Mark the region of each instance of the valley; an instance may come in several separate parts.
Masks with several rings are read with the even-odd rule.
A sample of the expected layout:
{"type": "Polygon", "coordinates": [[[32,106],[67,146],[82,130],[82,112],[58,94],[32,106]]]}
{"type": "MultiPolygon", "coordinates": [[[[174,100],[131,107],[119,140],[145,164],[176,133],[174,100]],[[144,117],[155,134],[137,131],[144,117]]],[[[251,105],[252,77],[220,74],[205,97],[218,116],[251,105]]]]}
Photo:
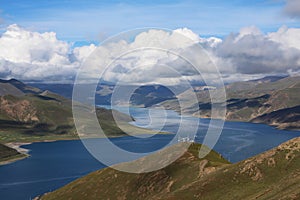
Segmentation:
{"type": "MultiPolygon", "coordinates": [[[[297,165],[291,165],[287,176],[282,175],[282,178],[272,179],[272,173],[278,173],[290,163],[297,162],[299,149],[293,149],[299,145],[298,139],[294,139],[272,150],[268,149],[277,143],[297,136],[298,132],[286,134],[286,137],[281,136],[265,145],[259,143],[251,131],[245,135],[242,130],[237,128],[237,135],[230,135],[236,124],[231,128],[225,125],[221,139],[223,145],[215,148],[225,156],[213,151],[205,159],[199,159],[196,154],[200,146],[202,136],[198,134],[199,138],[182,157],[168,167],[154,172],[136,175],[119,172],[109,168],[105,168],[78,179],[52,193],[41,196],[41,199],[75,199],[84,195],[86,199],[95,199],[98,195],[105,199],[120,197],[127,199],[176,199],[181,198],[196,199],[200,197],[207,200],[211,196],[225,199],[238,198],[249,199],[253,197],[260,199],[274,195],[284,190],[283,185],[289,185],[293,192],[291,196],[297,198],[299,194],[298,189],[293,186],[298,183],[297,165]],[[114,192],[104,187],[100,189],[92,188],[102,183],[102,181],[114,181],[108,185],[119,188],[121,192],[114,192]],[[230,152],[226,146],[232,137],[241,142],[237,147],[232,146],[235,150],[230,152]],[[250,153],[253,144],[262,149],[257,152],[268,151],[255,156],[257,153],[250,153]],[[247,188],[247,193],[239,189],[241,183],[247,188]],[[218,188],[220,181],[226,183],[227,187],[218,188]],[[84,186],[76,184],[83,184],[95,192],[91,196],[89,190],[84,186]],[[291,160],[281,160],[283,156],[287,157],[292,156],[291,160]],[[239,161],[231,164],[226,158],[239,161]],[[225,193],[234,194],[234,196],[221,196],[225,193]],[[290,151],[290,147],[294,150],[284,155],[282,152],[290,151]],[[276,192],[270,192],[272,187],[276,187],[276,192]],[[265,188],[259,191],[257,187],[265,188]],[[77,191],[72,188],[82,188],[77,191]],[[275,169],[266,169],[273,166],[275,169]],[[93,185],[88,185],[89,181],[93,185]],[[249,140],[250,136],[254,138],[249,140]]],[[[23,142],[30,142],[66,140],[77,140],[79,133],[81,139],[96,138],[101,139],[105,135],[87,135],[84,127],[78,134],[74,125],[72,113],[72,102],[67,98],[55,93],[30,86],[16,80],[2,81],[0,101],[1,106],[0,113],[1,126],[0,137],[2,148],[1,160],[3,164],[18,160],[28,156],[5,145],[23,142]]],[[[297,91],[299,78],[295,77],[288,77],[270,81],[270,80],[235,83],[225,86],[228,92],[227,109],[227,121],[236,121],[269,124],[281,129],[298,130],[299,115],[298,96],[294,95],[297,91]],[[281,101],[276,101],[279,97],[283,97],[281,101]]],[[[158,86],[145,86],[136,91],[131,100],[132,108],[156,109],[160,106],[187,116],[201,117],[199,120],[210,118],[209,90],[201,90],[197,89],[196,93],[200,103],[196,105],[189,105],[189,93],[196,91],[184,90],[179,94],[185,97],[184,106],[180,111],[176,97],[171,91],[166,98],[162,95],[169,90],[158,86]],[[198,106],[201,111],[201,115],[195,115],[198,106]]],[[[155,125],[146,128],[135,126],[135,117],[124,114],[120,111],[97,107],[95,113],[104,132],[107,137],[129,136],[114,122],[113,114],[132,134],[150,134],[155,132],[150,129],[158,130],[155,125]]],[[[100,86],[106,91],[97,92],[97,95],[104,95],[105,101],[109,101],[113,87],[100,86]]],[[[175,132],[169,126],[175,122],[172,116],[173,121],[167,122],[168,129],[159,129],[160,133],[175,132]]],[[[85,110],[89,107],[80,103],[76,103],[77,108],[85,110]]],[[[65,179],[60,184],[67,183],[65,179]]],[[[88,120],[87,116],[81,120],[88,120]]]]}

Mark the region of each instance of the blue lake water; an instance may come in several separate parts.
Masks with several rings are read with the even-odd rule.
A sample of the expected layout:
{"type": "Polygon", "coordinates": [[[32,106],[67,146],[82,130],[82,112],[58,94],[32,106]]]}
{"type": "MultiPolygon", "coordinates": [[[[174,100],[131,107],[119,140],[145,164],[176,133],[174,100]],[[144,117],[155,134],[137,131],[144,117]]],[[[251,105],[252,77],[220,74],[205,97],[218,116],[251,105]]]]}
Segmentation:
{"type": "MultiPolygon", "coordinates": [[[[29,149],[31,157],[6,165],[0,167],[0,200],[21,200],[30,199],[40,194],[54,190],[80,177],[105,166],[90,155],[83,145],[81,141],[59,141],[55,142],[35,143],[22,147],[29,149]]],[[[237,122],[226,122],[221,135],[214,149],[232,162],[236,162],[247,158],[272,148],[292,138],[300,136],[300,132],[278,130],[268,125],[237,122]]],[[[155,109],[131,108],[130,113],[136,120],[135,125],[150,128],[156,130],[161,130],[175,133],[178,131],[180,122],[191,130],[197,130],[197,134],[196,141],[201,143],[206,132],[209,119],[200,119],[186,116],[181,119],[179,115],[173,111],[165,111],[155,109]]],[[[129,151],[138,152],[150,152],[161,148],[174,138],[173,134],[167,135],[156,135],[149,138],[140,138],[128,137],[116,138],[110,139],[118,146],[129,151]]],[[[90,142],[100,144],[105,141],[102,139],[89,139],[90,142]]],[[[118,158],[114,163],[126,161],[126,158],[118,158]]],[[[124,111],[124,108],[120,107],[117,110],[124,111]]],[[[110,153],[107,153],[108,158],[110,153]]]]}

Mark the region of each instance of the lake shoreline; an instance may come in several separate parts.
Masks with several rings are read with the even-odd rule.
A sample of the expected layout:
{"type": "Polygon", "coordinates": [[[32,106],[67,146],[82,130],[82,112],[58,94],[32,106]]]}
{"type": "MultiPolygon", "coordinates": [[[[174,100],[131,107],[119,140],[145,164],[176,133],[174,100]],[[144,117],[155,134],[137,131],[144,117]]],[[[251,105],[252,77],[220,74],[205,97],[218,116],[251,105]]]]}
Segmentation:
{"type": "MultiPolygon", "coordinates": [[[[300,129],[296,128],[290,128],[282,127],[280,126],[284,124],[282,123],[274,123],[256,122],[251,120],[247,121],[246,120],[230,119],[225,119],[215,118],[203,116],[196,115],[191,113],[182,113],[176,109],[168,108],[165,110],[170,110],[176,112],[178,115],[182,116],[186,116],[193,117],[201,119],[208,119],[223,120],[225,122],[241,122],[255,124],[262,124],[267,125],[274,128],[278,130],[288,131],[292,131],[299,132],[300,130],[300,129]]],[[[158,107],[152,106],[148,107],[142,107],[147,109],[152,108],[156,109],[158,107]]]]}
{"type": "Polygon", "coordinates": [[[20,146],[32,144],[28,142],[10,142],[3,144],[11,148],[16,150],[16,151],[20,154],[16,155],[6,158],[8,159],[0,162],[0,166],[1,166],[5,165],[10,164],[17,161],[30,157],[29,152],[31,150],[23,148],[20,146]]]}
{"type": "Polygon", "coordinates": [[[14,162],[25,159],[26,158],[30,157],[30,153],[29,155],[30,150],[22,147],[24,145],[28,145],[33,143],[31,142],[8,142],[10,143],[5,143],[5,145],[13,149],[14,149],[20,153],[19,155],[10,157],[6,160],[0,162],[0,166],[1,166],[13,163],[14,162]]]}
{"type": "Polygon", "coordinates": [[[18,151],[19,153],[24,154],[28,154],[28,152],[31,151],[25,148],[20,147],[22,146],[32,144],[32,142],[9,142],[11,143],[6,143],[5,145],[18,151]]]}
{"type": "Polygon", "coordinates": [[[0,162],[0,166],[2,166],[13,163],[17,161],[25,159],[31,156],[27,154],[20,154],[20,155],[16,157],[17,156],[13,156],[13,158],[8,158],[8,160],[2,161],[0,162]]]}
{"type": "MultiPolygon", "coordinates": [[[[28,142],[12,142],[4,143],[4,145],[5,145],[13,149],[14,149],[20,153],[20,155],[16,157],[17,156],[11,156],[13,157],[6,159],[8,160],[2,161],[0,162],[0,166],[1,166],[13,163],[17,161],[25,159],[31,156],[30,154],[30,150],[22,147],[22,146],[27,145],[29,145],[35,143],[58,142],[56,141],[74,141],[84,139],[89,139],[102,138],[106,138],[104,137],[81,137],[83,138],[77,137],[79,138],[65,138],[61,139],[45,140],[35,140],[28,142]]],[[[128,135],[124,135],[122,136],[111,136],[107,138],[116,138],[130,136],[128,135]]],[[[162,135],[166,134],[171,134],[167,132],[160,132],[156,134],[160,134],[162,135]]]]}
{"type": "MultiPolygon", "coordinates": [[[[22,146],[27,145],[34,144],[32,143],[37,143],[42,142],[40,143],[47,142],[64,141],[67,139],[58,140],[60,139],[57,140],[43,140],[39,141],[25,142],[10,142],[3,144],[5,145],[13,149],[14,149],[20,153],[20,154],[16,156],[11,156],[13,157],[6,159],[8,160],[2,161],[0,162],[0,166],[1,166],[13,163],[17,161],[25,159],[31,156],[29,152],[30,152],[30,150],[22,147],[22,146]]],[[[72,140],[77,140],[75,139],[69,139],[72,140]]]]}
{"type": "MultiPolygon", "coordinates": [[[[79,140],[83,139],[98,138],[105,138],[103,137],[81,137],[83,138],[77,137],[73,137],[75,138],[59,138],[51,140],[35,140],[27,142],[13,142],[5,143],[5,145],[18,151],[21,155],[18,157],[13,156],[12,158],[7,160],[3,161],[0,162],[0,166],[8,164],[30,157],[29,150],[25,148],[22,148],[22,146],[40,142],[47,142],[66,141],[79,140]]],[[[298,129],[294,129],[278,128],[278,126],[275,126],[271,124],[260,122],[243,121],[239,120],[232,120],[225,119],[224,122],[241,122],[255,124],[263,124],[274,128],[278,130],[299,132],[299,130],[298,129]]],[[[197,118],[202,119],[212,119],[214,118],[194,115],[189,113],[181,113],[174,109],[167,109],[175,112],[181,116],[188,116],[197,118]]],[[[124,137],[128,135],[120,136],[111,136],[108,138],[113,138],[124,137]]],[[[168,132],[159,132],[161,133],[156,133],[159,134],[171,134],[168,132]]],[[[144,108],[147,109],[157,109],[157,107],[147,107],[149,108],[144,108]]],[[[133,125],[139,128],[141,127],[134,125],[133,125]]],[[[224,119],[220,119],[218,120],[222,120],[224,119]]]]}

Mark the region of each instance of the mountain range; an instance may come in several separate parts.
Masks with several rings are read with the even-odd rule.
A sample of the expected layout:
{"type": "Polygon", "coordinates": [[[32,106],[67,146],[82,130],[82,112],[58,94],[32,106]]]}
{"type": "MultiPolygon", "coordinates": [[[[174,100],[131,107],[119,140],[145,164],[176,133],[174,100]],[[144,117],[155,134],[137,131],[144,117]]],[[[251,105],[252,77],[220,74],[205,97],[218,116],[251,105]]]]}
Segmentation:
{"type": "MultiPolygon", "coordinates": [[[[226,85],[225,88],[227,100],[221,105],[226,107],[227,110],[226,115],[226,120],[237,121],[264,123],[283,129],[291,129],[300,130],[300,114],[298,106],[300,106],[300,81],[300,77],[288,77],[274,78],[270,79],[266,78],[252,81],[241,82],[237,82],[226,85]]],[[[180,94],[182,106],[181,108],[176,100],[169,100],[159,103],[168,109],[172,109],[185,114],[194,115],[194,116],[207,118],[211,117],[211,105],[209,92],[211,90],[203,90],[197,91],[190,89],[180,94]],[[190,99],[196,93],[199,102],[196,104],[191,103],[190,99]],[[198,111],[198,110],[200,110],[200,115],[198,111]]],[[[213,92],[218,93],[218,88],[213,92]]]]}
{"type": "MultiPolygon", "coordinates": [[[[226,106],[226,120],[260,123],[265,123],[281,129],[300,130],[300,114],[298,106],[300,106],[300,98],[298,94],[300,93],[300,77],[274,76],[269,76],[264,78],[248,81],[230,83],[225,85],[226,97],[226,102],[223,102],[221,106],[226,106]]],[[[129,102],[122,101],[122,96],[118,102],[113,102],[119,105],[128,105],[142,107],[153,107],[162,106],[167,109],[171,109],[181,113],[206,118],[211,117],[211,103],[209,94],[211,90],[218,93],[219,88],[207,87],[204,85],[193,85],[188,89],[183,86],[167,86],[157,85],[125,86],[126,90],[131,87],[137,89],[134,89],[129,102]],[[193,94],[199,99],[197,104],[191,101],[193,94]],[[177,98],[181,99],[180,106],[177,98]],[[176,95],[171,91],[177,91],[176,95]]],[[[114,92],[115,86],[111,84],[103,84],[97,86],[96,97],[96,105],[110,105],[112,94],[114,92]]],[[[40,87],[38,83],[34,85],[43,89],[53,89],[61,95],[70,97],[72,86],[65,84],[61,86],[54,84],[42,84],[40,87]]]]}

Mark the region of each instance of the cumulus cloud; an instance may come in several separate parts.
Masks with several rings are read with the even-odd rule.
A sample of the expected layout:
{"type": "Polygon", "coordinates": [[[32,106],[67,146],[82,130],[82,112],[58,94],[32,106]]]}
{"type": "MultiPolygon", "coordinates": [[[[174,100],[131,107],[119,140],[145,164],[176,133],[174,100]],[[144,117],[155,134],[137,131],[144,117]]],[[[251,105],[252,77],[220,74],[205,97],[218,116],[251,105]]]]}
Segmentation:
{"type": "Polygon", "coordinates": [[[66,42],[60,41],[56,39],[56,34],[53,32],[47,32],[42,34],[35,32],[30,32],[23,29],[16,25],[10,25],[7,30],[2,36],[0,42],[1,47],[0,52],[1,57],[11,62],[16,62],[31,63],[35,64],[42,63],[46,62],[50,64],[68,64],[68,60],[66,56],[68,54],[69,46],[66,42]]]}
{"type": "Polygon", "coordinates": [[[121,39],[106,43],[98,48],[94,45],[85,46],[73,48],[71,44],[57,39],[56,34],[52,32],[39,33],[27,30],[16,25],[10,25],[0,38],[0,78],[17,78],[23,80],[46,80],[50,81],[73,80],[76,73],[82,63],[89,66],[92,71],[95,66],[95,72],[89,74],[92,78],[100,78],[96,68],[106,69],[103,80],[114,82],[120,81],[131,83],[156,83],[179,84],[182,79],[201,82],[202,78],[189,61],[183,58],[187,58],[199,67],[198,69],[205,78],[214,81],[219,77],[215,72],[214,68],[215,64],[226,82],[251,79],[271,74],[297,74],[300,70],[300,29],[294,28],[281,27],[278,31],[266,34],[262,33],[259,29],[253,26],[242,28],[239,33],[233,33],[222,39],[215,37],[203,38],[186,28],[178,29],[173,31],[155,30],[148,30],[129,37],[131,39],[121,39]],[[98,57],[91,60],[87,59],[92,53],[98,57]],[[199,51],[199,43],[202,46],[203,51],[199,51]],[[125,56],[120,54],[126,52],[125,56]],[[154,47],[149,49],[144,47],[154,47]]]}
{"type": "Polygon", "coordinates": [[[76,70],[79,66],[80,61],[95,47],[93,46],[85,47],[81,49],[77,48],[72,52],[70,43],[65,42],[57,39],[55,32],[49,32],[41,33],[29,31],[15,24],[14,24],[7,27],[6,31],[0,36],[0,73],[3,78],[9,78],[11,77],[25,80],[28,79],[36,79],[40,80],[47,79],[53,80],[56,79],[69,78],[75,75],[76,70]]]}
{"type": "Polygon", "coordinates": [[[286,4],[284,8],[284,13],[291,17],[295,17],[299,18],[300,16],[300,1],[298,0],[286,0],[286,4]]]}
{"type": "Polygon", "coordinates": [[[214,49],[221,40],[217,38],[203,38],[186,28],[171,31],[157,30],[153,29],[142,32],[136,35],[133,40],[121,40],[116,42],[105,44],[98,48],[95,55],[87,65],[89,69],[89,74],[95,77],[92,78],[97,79],[100,72],[99,68],[107,68],[103,77],[102,78],[107,81],[111,81],[115,82],[119,81],[133,84],[150,83],[167,83],[172,84],[181,82],[184,79],[196,78],[198,73],[198,79],[201,78],[195,67],[203,73],[210,73],[215,72],[211,66],[214,64],[211,62],[207,53],[198,43],[204,44],[207,48],[214,49]]]}
{"type": "Polygon", "coordinates": [[[243,29],[237,34],[232,34],[225,38],[223,42],[218,47],[215,52],[217,56],[230,63],[235,68],[234,73],[249,74],[266,74],[287,73],[291,70],[300,70],[300,38],[298,34],[300,29],[289,29],[284,27],[273,33],[265,34],[261,33],[256,27],[250,27],[249,28],[243,29]]]}
{"type": "Polygon", "coordinates": [[[276,32],[269,33],[267,36],[269,39],[273,41],[281,44],[283,46],[281,47],[292,48],[300,49],[300,29],[298,28],[289,28],[285,26],[283,26],[276,32]]]}
{"type": "MultiPolygon", "coordinates": [[[[129,49],[132,47],[141,47],[149,43],[155,46],[158,41],[164,43],[159,45],[166,49],[180,48],[179,52],[181,56],[189,58],[199,65],[201,73],[207,79],[213,80],[217,77],[213,68],[207,66],[212,66],[203,53],[196,50],[196,46],[199,44],[204,48],[211,61],[213,61],[226,81],[247,80],[275,74],[294,74],[300,72],[300,29],[292,28],[282,27],[276,32],[264,34],[255,26],[249,26],[241,29],[239,33],[233,33],[229,35],[222,40],[214,37],[208,38],[202,38],[187,29],[179,29],[169,33],[154,30],[142,33],[131,43],[120,43],[113,48],[119,49],[129,49]],[[176,33],[183,35],[191,40],[185,40],[180,37],[176,33]],[[177,47],[179,38],[182,40],[177,47]]],[[[169,71],[167,73],[163,66],[172,66],[172,69],[176,71],[184,78],[191,80],[202,81],[202,79],[197,71],[187,62],[175,56],[160,52],[142,53],[136,52],[135,54],[122,59],[118,60],[118,65],[123,67],[122,70],[116,70],[108,72],[110,79],[114,77],[118,80],[125,80],[132,81],[155,80],[155,77],[162,77],[171,78],[168,76],[177,77],[169,71]],[[140,73],[144,67],[152,70],[145,72],[146,76],[140,73]],[[132,69],[139,66],[139,73],[132,69]]]]}
{"type": "Polygon", "coordinates": [[[77,61],[82,62],[97,48],[94,44],[90,44],[92,45],[79,47],[74,48],[73,53],[73,55],[77,61]]]}

